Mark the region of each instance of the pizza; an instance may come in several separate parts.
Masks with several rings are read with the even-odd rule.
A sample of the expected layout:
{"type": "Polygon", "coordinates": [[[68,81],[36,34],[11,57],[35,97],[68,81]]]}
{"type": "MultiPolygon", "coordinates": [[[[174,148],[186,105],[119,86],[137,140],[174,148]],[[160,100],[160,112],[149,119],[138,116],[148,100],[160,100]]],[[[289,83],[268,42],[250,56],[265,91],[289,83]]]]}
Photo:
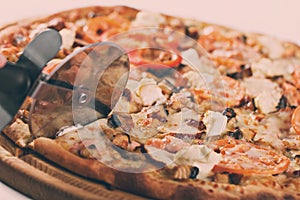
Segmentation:
{"type": "MultiPolygon", "coordinates": [[[[132,49],[128,54],[130,65],[129,77],[121,97],[109,114],[83,126],[74,126],[71,114],[67,112],[68,108],[48,111],[46,104],[44,114],[37,116],[34,123],[38,126],[54,119],[55,128],[42,130],[37,136],[29,127],[29,109],[32,102],[30,98],[26,100],[15,119],[3,132],[22,149],[30,149],[66,169],[87,178],[104,182],[114,187],[150,198],[165,199],[300,199],[300,65],[300,47],[291,42],[282,41],[274,37],[253,33],[247,33],[221,26],[190,19],[186,19],[120,6],[114,7],[88,7],[65,11],[40,19],[21,22],[2,28],[0,34],[0,52],[10,61],[15,62],[22,51],[35,35],[47,28],[55,29],[61,34],[63,43],[59,53],[46,66],[45,73],[49,72],[71,53],[89,44],[106,41],[116,42],[132,49]],[[217,72],[217,76],[212,76],[209,69],[199,72],[193,67],[194,63],[211,67],[217,72]],[[151,27],[155,27],[162,31],[142,33],[138,31],[151,27]],[[198,57],[194,45],[200,45],[205,51],[198,57]],[[126,33],[126,41],[117,37],[126,33]],[[158,48],[135,48],[153,45],[158,48]]],[[[72,64],[61,73],[61,79],[73,83],[83,58],[80,54],[70,60],[72,64]]]]}

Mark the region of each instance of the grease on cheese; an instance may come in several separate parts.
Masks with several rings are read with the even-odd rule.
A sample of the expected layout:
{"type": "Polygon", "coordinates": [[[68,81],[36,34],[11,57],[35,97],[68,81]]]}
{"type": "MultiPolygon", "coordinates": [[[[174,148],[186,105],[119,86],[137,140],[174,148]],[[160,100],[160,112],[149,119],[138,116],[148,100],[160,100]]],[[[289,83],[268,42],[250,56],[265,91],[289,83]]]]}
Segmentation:
{"type": "Polygon", "coordinates": [[[227,117],[218,112],[212,111],[207,111],[203,119],[203,123],[205,124],[206,128],[206,137],[216,136],[220,135],[225,131],[227,123],[227,117]]]}
{"type": "Polygon", "coordinates": [[[257,78],[251,77],[243,80],[242,84],[246,90],[246,92],[249,96],[254,97],[255,104],[256,106],[262,113],[267,114],[271,112],[276,111],[276,106],[277,106],[282,95],[282,91],[280,87],[279,87],[277,83],[270,81],[272,80],[257,78]]]}

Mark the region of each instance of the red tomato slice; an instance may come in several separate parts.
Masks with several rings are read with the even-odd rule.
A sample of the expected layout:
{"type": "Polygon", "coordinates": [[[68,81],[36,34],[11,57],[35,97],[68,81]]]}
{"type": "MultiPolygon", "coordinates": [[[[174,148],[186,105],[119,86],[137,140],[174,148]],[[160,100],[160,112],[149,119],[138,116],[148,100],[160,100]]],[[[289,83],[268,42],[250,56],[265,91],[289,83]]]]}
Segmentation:
{"type": "Polygon", "coordinates": [[[300,134],[300,106],[299,106],[294,110],[291,121],[293,127],[297,134],[300,134]]]}
{"type": "Polygon", "coordinates": [[[216,150],[220,151],[222,155],[222,160],[214,167],[213,172],[226,172],[240,174],[278,174],[283,172],[289,167],[290,161],[287,157],[277,154],[276,152],[244,141],[232,139],[225,139],[215,142],[216,150]]]}
{"type": "Polygon", "coordinates": [[[157,69],[164,68],[174,67],[178,66],[181,62],[183,58],[179,55],[174,53],[166,52],[161,50],[145,49],[138,49],[128,53],[129,58],[130,62],[131,63],[137,66],[142,65],[147,65],[148,67],[157,69]]]}

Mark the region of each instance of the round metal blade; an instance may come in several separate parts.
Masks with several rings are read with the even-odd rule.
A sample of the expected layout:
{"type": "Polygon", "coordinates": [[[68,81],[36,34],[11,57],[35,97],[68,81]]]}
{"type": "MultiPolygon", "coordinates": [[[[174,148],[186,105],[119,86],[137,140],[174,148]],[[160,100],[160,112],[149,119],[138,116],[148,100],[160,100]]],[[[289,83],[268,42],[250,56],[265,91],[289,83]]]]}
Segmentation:
{"type": "MultiPolygon", "coordinates": [[[[191,130],[187,124],[200,123],[201,115],[204,109],[199,106],[197,111],[193,111],[189,104],[182,104],[177,115],[172,117],[177,120],[175,124],[172,124],[171,114],[165,110],[166,102],[164,102],[168,90],[176,94],[183,85],[188,93],[192,87],[188,84],[181,84],[179,80],[186,81],[180,67],[160,66],[156,63],[154,68],[152,64],[146,64],[136,65],[130,68],[130,73],[126,91],[132,91],[127,97],[125,93],[110,115],[113,125],[123,132],[128,138],[128,146],[138,143],[145,144],[146,141],[154,137],[161,131],[184,136],[188,135],[187,142],[192,142],[199,132],[197,127],[191,130]],[[132,111],[133,98],[140,98],[139,101],[143,105],[143,109],[132,111]],[[166,88],[166,94],[162,94],[159,99],[153,100],[158,92],[154,92],[163,88],[166,88]],[[144,92],[142,88],[150,86],[148,91],[144,92]],[[143,82],[143,78],[149,79],[147,83],[143,82]],[[134,73],[140,74],[136,77],[134,73]],[[131,139],[135,142],[131,143],[131,139]]],[[[137,50],[148,49],[146,56],[154,52],[166,52],[172,55],[180,55],[190,70],[196,76],[195,83],[210,95],[207,107],[211,110],[220,111],[225,108],[225,102],[222,95],[223,87],[219,72],[209,58],[207,53],[196,41],[181,33],[167,29],[151,28],[137,29],[117,35],[109,40],[125,49],[131,60],[131,53],[137,50]]],[[[145,154],[145,149],[140,153],[136,153],[116,145],[101,127],[105,127],[107,121],[98,120],[77,130],[82,142],[93,157],[111,168],[122,171],[134,173],[141,173],[156,170],[175,162],[175,154],[163,154],[164,151],[155,148],[145,154]],[[155,161],[147,158],[160,157],[163,161],[159,164],[155,161]]],[[[91,76],[91,80],[83,78],[76,80],[76,86],[85,85],[96,94],[97,89],[93,83],[100,79],[96,76],[91,76]]],[[[79,114],[81,110],[80,101],[73,99],[73,107],[76,112],[75,119],[78,123],[85,122],[79,114]]],[[[182,96],[182,99],[188,100],[191,96],[182,96]]],[[[84,70],[79,77],[85,77],[84,70]]],[[[72,97],[85,97],[79,94],[72,97]]],[[[87,111],[88,114],[94,115],[94,113],[87,111]]],[[[142,150],[146,145],[141,145],[142,150]]],[[[96,116],[92,116],[95,120],[96,116]]]]}
{"type": "Polygon", "coordinates": [[[75,125],[81,126],[87,124],[107,115],[114,106],[120,97],[126,84],[128,78],[129,66],[129,60],[123,49],[116,45],[111,43],[97,43],[85,47],[73,53],[64,59],[50,74],[40,81],[31,97],[33,100],[30,113],[30,128],[33,134],[37,137],[41,136],[52,137],[63,127],[75,125]]]}

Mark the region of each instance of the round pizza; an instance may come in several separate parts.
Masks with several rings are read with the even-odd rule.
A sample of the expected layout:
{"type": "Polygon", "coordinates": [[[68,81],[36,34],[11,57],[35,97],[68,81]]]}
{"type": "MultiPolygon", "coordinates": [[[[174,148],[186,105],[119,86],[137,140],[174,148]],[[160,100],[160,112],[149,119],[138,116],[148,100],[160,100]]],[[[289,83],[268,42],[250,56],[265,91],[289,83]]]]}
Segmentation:
{"type": "Polygon", "coordinates": [[[0,32],[0,52],[11,62],[16,62],[26,46],[37,34],[48,28],[58,31],[62,39],[62,45],[56,56],[46,64],[43,73],[52,75],[56,82],[72,85],[81,84],[81,78],[92,79],[94,57],[100,58],[100,63],[105,63],[110,66],[95,83],[96,106],[89,107],[79,106],[79,110],[74,111],[73,93],[60,91],[45,85],[38,100],[28,97],[14,120],[2,132],[22,149],[35,152],[58,165],[86,178],[104,182],[116,188],[150,198],[165,199],[300,199],[300,47],[295,44],[264,35],[244,32],[195,20],[176,17],[119,6],[113,7],[89,7],[70,10],[39,19],[20,22],[2,28],[0,32]],[[117,45],[124,49],[124,55],[114,57],[110,47],[99,52],[85,47],[100,42],[102,44],[117,45]],[[123,70],[128,63],[129,70],[120,97],[117,90],[111,91],[110,86],[115,84],[113,77],[121,77],[128,72],[123,70]],[[117,59],[110,63],[105,60],[108,55],[117,59]],[[104,97],[109,96],[111,101],[106,102],[104,97]],[[106,108],[105,115],[98,114],[106,108]],[[113,94],[120,98],[114,100],[113,94]]]}

